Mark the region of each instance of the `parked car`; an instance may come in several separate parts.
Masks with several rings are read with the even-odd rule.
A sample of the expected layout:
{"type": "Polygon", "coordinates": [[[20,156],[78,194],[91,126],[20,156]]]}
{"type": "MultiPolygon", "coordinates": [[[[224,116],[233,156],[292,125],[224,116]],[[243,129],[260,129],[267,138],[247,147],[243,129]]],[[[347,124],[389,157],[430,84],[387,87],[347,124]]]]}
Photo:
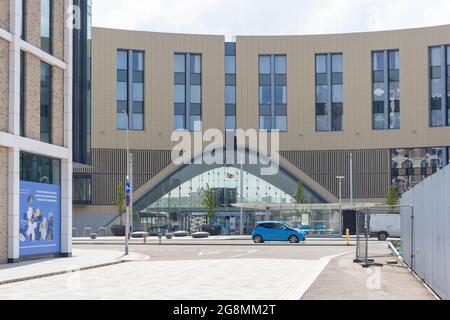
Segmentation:
{"type": "Polygon", "coordinates": [[[274,221],[266,221],[258,223],[258,224],[252,234],[252,237],[255,243],[262,243],[266,241],[288,241],[291,243],[298,243],[301,241],[305,241],[306,239],[304,232],[299,228],[293,228],[282,222],[274,221]]]}
{"type": "Polygon", "coordinates": [[[399,238],[401,235],[401,218],[399,214],[374,214],[370,216],[370,233],[372,237],[377,237],[381,241],[386,241],[388,237],[399,238]]]}

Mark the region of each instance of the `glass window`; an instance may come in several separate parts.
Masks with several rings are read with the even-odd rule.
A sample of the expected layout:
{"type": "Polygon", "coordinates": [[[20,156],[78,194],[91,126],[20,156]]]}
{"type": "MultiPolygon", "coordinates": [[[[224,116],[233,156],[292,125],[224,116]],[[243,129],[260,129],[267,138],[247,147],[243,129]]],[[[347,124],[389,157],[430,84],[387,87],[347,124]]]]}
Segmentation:
{"type": "Polygon", "coordinates": [[[389,83],[390,91],[390,100],[400,100],[400,87],[399,82],[391,82],[389,83]]]}
{"type": "Polygon", "coordinates": [[[432,67],[437,66],[441,66],[442,61],[441,58],[441,48],[439,47],[433,47],[435,48],[431,48],[431,65],[432,67]]]}
{"type": "Polygon", "coordinates": [[[185,103],[185,86],[183,85],[175,85],[174,88],[174,102],[177,103],[185,103]]]}
{"type": "MultiPolygon", "coordinates": [[[[450,46],[447,46],[447,65],[449,65],[450,67],[450,46]]],[[[450,78],[450,73],[448,75],[450,78]]]]}
{"type": "Polygon", "coordinates": [[[433,79],[431,80],[432,90],[432,97],[435,98],[441,98],[442,96],[442,86],[441,79],[433,79]]]}
{"type": "Polygon", "coordinates": [[[316,102],[319,103],[327,103],[328,101],[328,86],[326,85],[320,85],[316,86],[316,102]]]}
{"type": "Polygon", "coordinates": [[[286,74],[287,72],[287,67],[286,56],[275,56],[275,73],[278,74],[286,74]]]}
{"type": "Polygon", "coordinates": [[[92,200],[92,179],[91,177],[79,176],[74,176],[73,181],[73,203],[78,204],[91,204],[92,200]]]}
{"type": "Polygon", "coordinates": [[[374,83],[374,100],[377,101],[384,101],[385,89],[384,83],[374,83]]]}
{"type": "Polygon", "coordinates": [[[263,130],[270,130],[271,128],[271,116],[260,116],[260,129],[263,130]]]}
{"type": "Polygon", "coordinates": [[[271,87],[269,86],[260,86],[260,104],[270,104],[271,102],[271,87]]]}
{"type": "Polygon", "coordinates": [[[374,71],[383,71],[384,69],[384,52],[374,52],[373,55],[373,67],[374,71]]]}
{"type": "Polygon", "coordinates": [[[52,15],[51,11],[52,11],[51,0],[41,0],[40,7],[40,15],[41,13],[40,19],[41,29],[40,33],[41,39],[41,49],[46,52],[51,53],[51,27],[52,23],[51,19],[52,15]]]}
{"type": "Polygon", "coordinates": [[[20,180],[25,181],[47,184],[61,185],[60,160],[46,157],[39,156],[27,153],[20,153],[20,180]]]}
{"type": "Polygon", "coordinates": [[[174,118],[174,129],[177,130],[185,129],[185,116],[183,115],[175,115],[174,118]]]}
{"type": "Polygon", "coordinates": [[[287,104],[287,87],[285,86],[277,86],[275,87],[276,97],[276,104],[287,104]]]}
{"type": "Polygon", "coordinates": [[[51,107],[52,95],[51,80],[52,70],[51,66],[41,61],[40,72],[40,139],[42,142],[51,143],[51,126],[52,112],[51,107]]]}
{"type": "Polygon", "coordinates": [[[259,73],[262,74],[270,74],[271,72],[271,57],[269,56],[260,56],[259,59],[259,73]]]}
{"type": "Polygon", "coordinates": [[[191,115],[190,118],[190,130],[196,132],[197,132],[201,131],[201,116],[195,115],[191,115]]]}
{"type": "Polygon", "coordinates": [[[193,54],[191,56],[191,73],[201,74],[201,55],[193,54]]]}
{"type": "Polygon", "coordinates": [[[143,83],[133,83],[133,101],[139,101],[137,102],[143,101],[143,83]]]}
{"type": "Polygon", "coordinates": [[[175,54],[174,57],[174,72],[177,73],[185,73],[185,55],[183,54],[175,54]]]}
{"type": "Polygon", "coordinates": [[[127,51],[119,50],[117,53],[117,69],[123,70],[127,70],[128,68],[128,53],[127,51]]]}
{"type": "Polygon", "coordinates": [[[123,101],[127,101],[128,99],[128,94],[127,96],[128,88],[128,84],[125,82],[117,82],[117,100],[123,101]]]}
{"type": "Polygon", "coordinates": [[[332,57],[332,72],[335,73],[342,73],[343,71],[343,58],[342,54],[333,54],[332,57]]]}
{"type": "Polygon", "coordinates": [[[325,55],[316,55],[316,73],[327,73],[327,56],[325,55]]]}
{"type": "Polygon", "coordinates": [[[228,104],[235,104],[236,102],[236,87],[232,86],[226,86],[225,89],[225,103],[228,104]]]}
{"type": "Polygon", "coordinates": [[[236,72],[236,57],[234,56],[226,56],[225,59],[225,73],[228,74],[235,74],[236,72]]]}
{"type": "Polygon", "coordinates": [[[396,51],[389,51],[389,69],[392,70],[396,70],[400,69],[399,64],[399,51],[395,50],[396,51]]]}
{"type": "Polygon", "coordinates": [[[343,85],[333,85],[332,88],[332,102],[335,103],[342,103],[343,101],[343,85]]]}
{"type": "Polygon", "coordinates": [[[226,130],[235,130],[236,128],[236,117],[234,116],[226,116],[225,118],[225,122],[226,130]]]}
{"type": "Polygon", "coordinates": [[[143,130],[144,128],[144,123],[143,125],[144,118],[142,113],[133,113],[132,118],[132,126],[133,130],[143,130]]]}
{"type": "Polygon", "coordinates": [[[193,103],[201,103],[201,86],[199,85],[191,85],[190,88],[190,102],[193,103]]]}
{"type": "Polygon", "coordinates": [[[144,56],[143,52],[135,51],[133,53],[133,70],[138,71],[143,71],[144,69],[144,56]]]}
{"type": "Polygon", "coordinates": [[[123,112],[118,112],[117,115],[117,127],[119,130],[123,130],[127,129],[127,125],[126,116],[123,112]]]}

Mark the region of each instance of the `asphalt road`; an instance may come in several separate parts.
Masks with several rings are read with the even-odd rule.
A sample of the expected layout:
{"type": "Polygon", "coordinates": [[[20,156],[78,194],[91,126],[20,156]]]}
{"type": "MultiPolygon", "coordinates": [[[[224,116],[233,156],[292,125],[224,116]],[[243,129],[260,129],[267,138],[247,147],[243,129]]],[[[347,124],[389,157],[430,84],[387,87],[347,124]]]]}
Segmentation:
{"type": "MultiPolygon", "coordinates": [[[[241,259],[275,259],[298,260],[318,260],[324,257],[337,255],[354,251],[356,247],[348,247],[344,245],[338,246],[323,246],[283,245],[277,245],[263,244],[258,246],[250,245],[159,245],[134,245],[130,246],[130,251],[150,256],[152,261],[200,260],[241,259]]],[[[103,245],[99,246],[87,245],[74,245],[75,248],[87,249],[95,247],[105,250],[112,250],[119,251],[123,250],[123,246],[117,245],[103,245]]]]}

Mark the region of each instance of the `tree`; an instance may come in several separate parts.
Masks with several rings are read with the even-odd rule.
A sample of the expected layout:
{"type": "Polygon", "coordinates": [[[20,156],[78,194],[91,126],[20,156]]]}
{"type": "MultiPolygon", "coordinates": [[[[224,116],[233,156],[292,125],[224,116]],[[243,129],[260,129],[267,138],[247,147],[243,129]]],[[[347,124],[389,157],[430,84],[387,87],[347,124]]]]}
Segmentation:
{"type": "Polygon", "coordinates": [[[116,202],[117,212],[120,218],[120,225],[124,226],[123,225],[123,221],[122,217],[125,212],[126,212],[125,195],[125,188],[123,183],[119,181],[118,185],[116,197],[116,202]]]}
{"type": "Polygon", "coordinates": [[[209,184],[207,184],[203,194],[203,201],[202,203],[204,207],[207,211],[207,217],[210,224],[211,222],[214,217],[214,209],[216,208],[215,197],[214,191],[210,188],[209,184]]]}
{"type": "Polygon", "coordinates": [[[308,199],[304,196],[304,187],[302,182],[299,182],[296,189],[296,193],[295,198],[296,204],[306,204],[308,203],[308,199]]]}
{"type": "Polygon", "coordinates": [[[389,192],[385,200],[386,204],[390,206],[394,206],[398,204],[399,199],[399,195],[398,186],[396,185],[391,185],[389,189],[389,192]]]}

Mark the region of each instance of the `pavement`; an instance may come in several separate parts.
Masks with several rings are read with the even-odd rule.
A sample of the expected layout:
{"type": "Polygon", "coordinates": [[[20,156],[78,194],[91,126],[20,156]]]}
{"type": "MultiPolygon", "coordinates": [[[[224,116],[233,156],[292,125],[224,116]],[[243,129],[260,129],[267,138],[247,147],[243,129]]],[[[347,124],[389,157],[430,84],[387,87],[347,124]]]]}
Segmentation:
{"type": "Polygon", "coordinates": [[[14,264],[0,264],[0,286],[11,283],[30,280],[38,278],[43,278],[60,274],[69,273],[90,269],[97,268],[123,263],[129,261],[138,261],[148,259],[148,257],[137,253],[133,253],[125,257],[122,251],[110,250],[92,250],[74,248],[71,258],[46,259],[26,261],[14,264]]]}
{"type": "MultiPolygon", "coordinates": [[[[310,246],[298,245],[280,246],[265,244],[256,247],[252,245],[174,245],[168,246],[152,244],[130,246],[132,256],[124,263],[122,253],[123,245],[117,246],[113,242],[108,245],[75,245],[74,258],[48,260],[24,263],[17,265],[0,266],[0,279],[36,274],[62,269],[60,274],[0,285],[0,299],[55,299],[91,299],[95,300],[116,299],[195,300],[290,300],[311,299],[412,299],[423,300],[436,298],[407,269],[399,266],[365,269],[353,262],[355,247],[339,246],[310,246]],[[89,267],[109,262],[105,267],[89,267]]],[[[381,263],[393,258],[386,242],[371,242],[371,251],[381,263]]]]}

